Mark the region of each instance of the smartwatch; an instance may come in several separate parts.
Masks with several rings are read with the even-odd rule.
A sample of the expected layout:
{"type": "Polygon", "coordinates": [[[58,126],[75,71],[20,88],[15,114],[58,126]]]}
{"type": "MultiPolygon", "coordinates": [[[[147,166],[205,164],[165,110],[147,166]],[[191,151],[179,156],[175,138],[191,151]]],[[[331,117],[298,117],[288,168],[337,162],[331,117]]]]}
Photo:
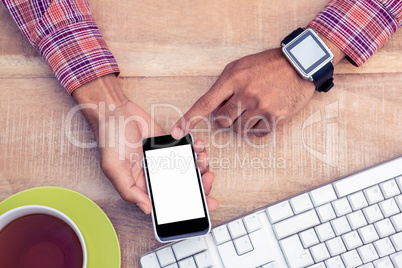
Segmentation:
{"type": "Polygon", "coordinates": [[[287,59],[303,78],[313,81],[316,87],[316,90],[320,92],[328,92],[333,86],[333,70],[334,72],[333,61],[334,56],[332,52],[313,30],[309,28],[308,29],[298,28],[286,37],[281,43],[283,52],[287,59]]]}

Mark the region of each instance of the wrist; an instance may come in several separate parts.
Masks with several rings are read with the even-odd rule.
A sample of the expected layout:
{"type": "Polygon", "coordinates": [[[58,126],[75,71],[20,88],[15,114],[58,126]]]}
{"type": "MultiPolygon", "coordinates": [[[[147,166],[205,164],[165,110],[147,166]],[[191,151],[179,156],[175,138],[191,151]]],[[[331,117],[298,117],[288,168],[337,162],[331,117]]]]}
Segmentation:
{"type": "Polygon", "coordinates": [[[109,75],[102,76],[87,83],[76,89],[71,95],[78,104],[87,103],[95,103],[104,102],[108,104],[113,104],[117,106],[121,106],[128,102],[128,99],[122,90],[118,81],[117,77],[113,74],[107,74],[109,75]]]}
{"type": "Polygon", "coordinates": [[[336,65],[346,56],[344,52],[336,45],[325,36],[313,28],[311,28],[322,40],[331,50],[334,56],[333,60],[333,64],[334,66],[336,65]]]}
{"type": "Polygon", "coordinates": [[[97,139],[99,127],[99,122],[104,121],[107,117],[109,113],[126,104],[129,100],[121,88],[117,78],[114,74],[107,74],[109,75],[102,76],[87,83],[76,89],[72,94],[73,97],[77,104],[86,106],[90,108],[82,108],[81,111],[88,122],[97,139]]]}

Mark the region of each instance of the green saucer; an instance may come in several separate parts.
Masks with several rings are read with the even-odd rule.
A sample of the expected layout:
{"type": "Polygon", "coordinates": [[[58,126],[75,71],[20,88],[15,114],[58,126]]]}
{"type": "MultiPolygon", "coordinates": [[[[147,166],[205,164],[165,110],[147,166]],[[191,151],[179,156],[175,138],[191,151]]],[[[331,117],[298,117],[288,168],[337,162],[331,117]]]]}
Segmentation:
{"type": "Polygon", "coordinates": [[[27,205],[41,205],[50,207],[61,211],[74,221],[80,230],[85,240],[88,258],[87,268],[120,268],[121,264],[120,248],[118,239],[114,228],[106,214],[92,201],[83,195],[74,191],[68,189],[56,187],[40,187],[26,190],[15,194],[0,203],[0,215],[14,208],[27,205]]]}

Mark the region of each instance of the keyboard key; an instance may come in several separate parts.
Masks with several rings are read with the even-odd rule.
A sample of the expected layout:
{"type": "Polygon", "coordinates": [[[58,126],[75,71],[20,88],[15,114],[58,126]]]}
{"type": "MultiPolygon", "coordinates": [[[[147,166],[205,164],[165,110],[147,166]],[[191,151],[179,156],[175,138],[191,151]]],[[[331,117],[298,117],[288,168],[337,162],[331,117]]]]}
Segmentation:
{"type": "Polygon", "coordinates": [[[290,203],[292,207],[295,214],[298,214],[305,211],[309,210],[313,208],[313,205],[309,196],[308,193],[305,193],[290,199],[290,203]]]}
{"type": "Polygon", "coordinates": [[[367,200],[370,205],[378,202],[384,200],[384,196],[383,196],[381,191],[378,185],[375,185],[375,186],[368,188],[363,191],[367,200]]]}
{"type": "Polygon", "coordinates": [[[272,252],[269,238],[268,238],[263,229],[261,229],[256,231],[249,234],[250,239],[253,246],[254,250],[240,256],[238,255],[234,245],[232,241],[227,242],[222,244],[218,246],[218,250],[224,267],[258,267],[264,264],[269,263],[275,260],[273,255],[269,254],[272,252]]]}
{"type": "Polygon", "coordinates": [[[205,250],[207,249],[207,246],[204,237],[195,237],[197,238],[192,238],[178,242],[178,243],[172,245],[173,250],[178,261],[179,260],[180,260],[205,250]]]}
{"type": "Polygon", "coordinates": [[[379,206],[384,217],[389,217],[396,214],[400,212],[400,211],[394,199],[395,198],[391,198],[389,199],[388,199],[379,203],[379,206]]]}
{"type": "Polygon", "coordinates": [[[244,235],[246,236],[243,236],[234,240],[233,242],[234,244],[238,255],[242,255],[249,252],[253,250],[253,247],[249,238],[248,235],[244,235]]]}
{"type": "Polygon", "coordinates": [[[315,207],[317,207],[335,200],[337,198],[333,188],[331,184],[328,184],[328,185],[321,187],[310,192],[310,196],[313,203],[315,207]]]}
{"type": "Polygon", "coordinates": [[[385,257],[379,260],[374,261],[374,266],[377,268],[394,268],[394,266],[392,264],[391,259],[390,261],[389,257],[385,257]]]}
{"type": "Polygon", "coordinates": [[[387,237],[386,237],[373,243],[377,252],[379,256],[379,257],[383,257],[387,255],[389,255],[395,252],[395,250],[389,238],[387,237]]]}
{"type": "Polygon", "coordinates": [[[402,251],[391,255],[390,258],[395,267],[396,268],[402,268],[402,251]]]}
{"type": "Polygon", "coordinates": [[[368,203],[362,191],[359,191],[359,192],[349,195],[348,198],[349,201],[353,210],[358,210],[364,207],[367,207],[368,205],[368,203]]]}
{"type": "Polygon", "coordinates": [[[389,219],[385,219],[378,222],[374,223],[374,225],[379,236],[381,238],[388,236],[395,233],[395,229],[394,229],[392,224],[389,219]]]}
{"type": "Polygon", "coordinates": [[[343,198],[342,198],[332,202],[332,204],[336,213],[338,217],[341,216],[345,215],[351,212],[352,212],[352,210],[348,201],[346,197],[345,197],[343,198]]]}
{"type": "Polygon", "coordinates": [[[275,224],[273,226],[274,231],[278,239],[281,239],[291,235],[302,231],[312,227],[319,224],[320,222],[316,213],[314,210],[309,210],[311,211],[304,212],[275,224]]]}
{"type": "Polygon", "coordinates": [[[339,197],[343,197],[353,193],[364,189],[377,184],[384,182],[401,174],[400,168],[402,165],[402,161],[400,157],[395,159],[381,164],[354,174],[333,183],[334,188],[339,197]]]}
{"type": "Polygon", "coordinates": [[[359,253],[359,255],[363,263],[365,263],[373,261],[379,258],[379,257],[372,243],[369,244],[365,245],[358,248],[357,250],[359,253]]]}
{"type": "Polygon", "coordinates": [[[343,268],[345,267],[341,258],[339,257],[341,256],[338,256],[331,258],[325,261],[326,267],[329,268],[343,268]]]}
{"type": "Polygon", "coordinates": [[[279,268],[279,267],[276,261],[274,261],[269,263],[268,263],[261,266],[261,268],[279,268]]]}
{"type": "Polygon", "coordinates": [[[140,258],[141,266],[144,268],[160,268],[159,261],[158,263],[157,257],[155,253],[151,253],[149,254],[144,256],[140,258]]]}
{"type": "Polygon", "coordinates": [[[356,231],[352,231],[352,232],[346,234],[342,236],[342,238],[347,249],[350,250],[354,249],[363,245],[362,241],[361,241],[360,237],[356,231]]]}
{"type": "Polygon", "coordinates": [[[193,257],[189,257],[189,258],[182,260],[178,262],[180,268],[197,268],[197,266],[196,265],[193,257]]]}
{"type": "Polygon", "coordinates": [[[309,268],[326,268],[325,264],[322,262],[316,264],[309,266],[307,267],[309,268]]]}
{"type": "Polygon", "coordinates": [[[162,268],[179,268],[178,264],[176,263],[174,263],[165,267],[162,268]]]}
{"type": "Polygon", "coordinates": [[[330,220],[334,219],[336,216],[332,206],[331,203],[327,203],[327,204],[321,206],[317,208],[316,207],[317,214],[318,214],[321,221],[323,223],[330,220]]]}
{"type": "Polygon", "coordinates": [[[304,249],[297,235],[293,235],[280,241],[279,242],[286,259],[288,263],[291,268],[299,268],[308,266],[313,264],[314,262],[310,253],[309,250],[304,249]]]}
{"type": "Polygon", "coordinates": [[[300,233],[299,234],[300,239],[302,242],[305,248],[307,248],[319,243],[318,237],[317,236],[313,228],[309,229],[300,233]]]}
{"type": "Polygon", "coordinates": [[[402,213],[395,215],[390,218],[392,223],[393,223],[394,228],[397,232],[401,232],[402,230],[402,213]]]}
{"type": "Polygon", "coordinates": [[[275,223],[282,220],[290,217],[294,215],[293,211],[292,210],[288,201],[287,200],[280,203],[274,205],[267,208],[267,214],[269,219],[271,223],[275,223]]]}
{"type": "Polygon", "coordinates": [[[361,210],[359,210],[349,214],[346,216],[350,225],[353,230],[355,230],[368,224],[361,210]]]}
{"type": "Polygon", "coordinates": [[[216,242],[218,245],[228,241],[231,240],[229,233],[227,229],[226,225],[222,225],[222,226],[217,227],[212,230],[212,233],[216,242]]]}
{"type": "Polygon", "coordinates": [[[396,251],[402,251],[402,232],[395,234],[391,236],[390,235],[390,239],[396,251]]]}
{"type": "Polygon", "coordinates": [[[230,234],[232,238],[233,239],[237,238],[246,234],[247,233],[243,223],[241,219],[240,219],[233,221],[227,224],[228,229],[230,234]]]}
{"type": "Polygon", "coordinates": [[[341,254],[341,257],[347,268],[348,267],[356,267],[362,264],[362,262],[356,250],[352,250],[345,253],[341,254]]]}
{"type": "Polygon", "coordinates": [[[360,268],[375,268],[373,264],[374,263],[369,263],[365,264],[361,266],[358,267],[360,268]]]}
{"type": "Polygon", "coordinates": [[[200,253],[194,256],[195,261],[197,265],[197,268],[207,268],[212,266],[213,264],[212,258],[211,257],[209,251],[205,251],[205,252],[200,253]]]}
{"type": "Polygon", "coordinates": [[[327,241],[326,244],[329,252],[331,256],[335,256],[340,254],[346,252],[346,248],[341,238],[340,237],[336,237],[332,239],[327,241]]]}
{"type": "Polygon", "coordinates": [[[364,244],[367,244],[379,239],[379,237],[373,225],[369,225],[358,229],[358,231],[362,240],[364,244]]]}
{"type": "Polygon", "coordinates": [[[399,176],[395,178],[396,181],[399,186],[401,193],[402,191],[402,176],[399,176]]]}
{"type": "Polygon", "coordinates": [[[171,247],[166,247],[162,249],[161,249],[156,252],[160,265],[163,267],[172,263],[176,262],[176,260],[175,258],[171,247]]]}
{"type": "Polygon", "coordinates": [[[315,227],[315,230],[321,242],[323,242],[334,237],[335,237],[335,233],[334,233],[332,228],[329,222],[326,223],[322,224],[315,227]]]}
{"type": "Polygon", "coordinates": [[[324,243],[321,243],[310,248],[310,252],[313,257],[316,263],[324,260],[330,258],[330,256],[326,246],[324,243]]]}
{"type": "Polygon", "coordinates": [[[345,216],[343,216],[341,217],[331,221],[331,224],[336,235],[339,236],[346,233],[351,231],[351,229],[347,220],[345,216]]]}
{"type": "Polygon", "coordinates": [[[377,221],[383,219],[383,216],[377,204],[376,204],[374,205],[373,205],[363,209],[363,212],[368,222],[368,223],[372,223],[377,221]]]}
{"type": "Polygon", "coordinates": [[[392,179],[380,184],[380,187],[385,198],[387,199],[394,196],[398,195],[400,192],[400,191],[396,182],[394,179],[392,179]]]}
{"type": "Polygon", "coordinates": [[[402,195],[399,195],[395,197],[395,200],[400,210],[402,211],[402,195]]]}
{"type": "Polygon", "coordinates": [[[259,219],[258,214],[254,213],[254,214],[249,215],[243,218],[243,220],[245,224],[247,231],[250,233],[257,230],[261,228],[261,223],[259,219]]]}

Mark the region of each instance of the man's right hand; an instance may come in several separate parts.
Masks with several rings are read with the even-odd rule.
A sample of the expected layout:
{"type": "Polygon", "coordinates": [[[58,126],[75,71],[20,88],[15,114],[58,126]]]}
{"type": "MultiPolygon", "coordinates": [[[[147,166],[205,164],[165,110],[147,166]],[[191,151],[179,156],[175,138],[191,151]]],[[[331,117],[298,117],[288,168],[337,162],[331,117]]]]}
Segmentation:
{"type": "MultiPolygon", "coordinates": [[[[214,112],[214,120],[223,128],[232,126],[235,132],[242,134],[249,131],[260,137],[267,135],[278,122],[284,122],[300,111],[311,99],[315,91],[315,87],[312,81],[304,80],[284,56],[281,49],[277,48],[244,57],[228,64],[210,90],[198,99],[186,114],[173,126],[171,133],[174,138],[179,139],[193,129],[202,118],[214,112]]],[[[319,34],[322,39],[332,51],[334,55],[334,66],[346,55],[339,48],[326,38],[319,34]]]]}

